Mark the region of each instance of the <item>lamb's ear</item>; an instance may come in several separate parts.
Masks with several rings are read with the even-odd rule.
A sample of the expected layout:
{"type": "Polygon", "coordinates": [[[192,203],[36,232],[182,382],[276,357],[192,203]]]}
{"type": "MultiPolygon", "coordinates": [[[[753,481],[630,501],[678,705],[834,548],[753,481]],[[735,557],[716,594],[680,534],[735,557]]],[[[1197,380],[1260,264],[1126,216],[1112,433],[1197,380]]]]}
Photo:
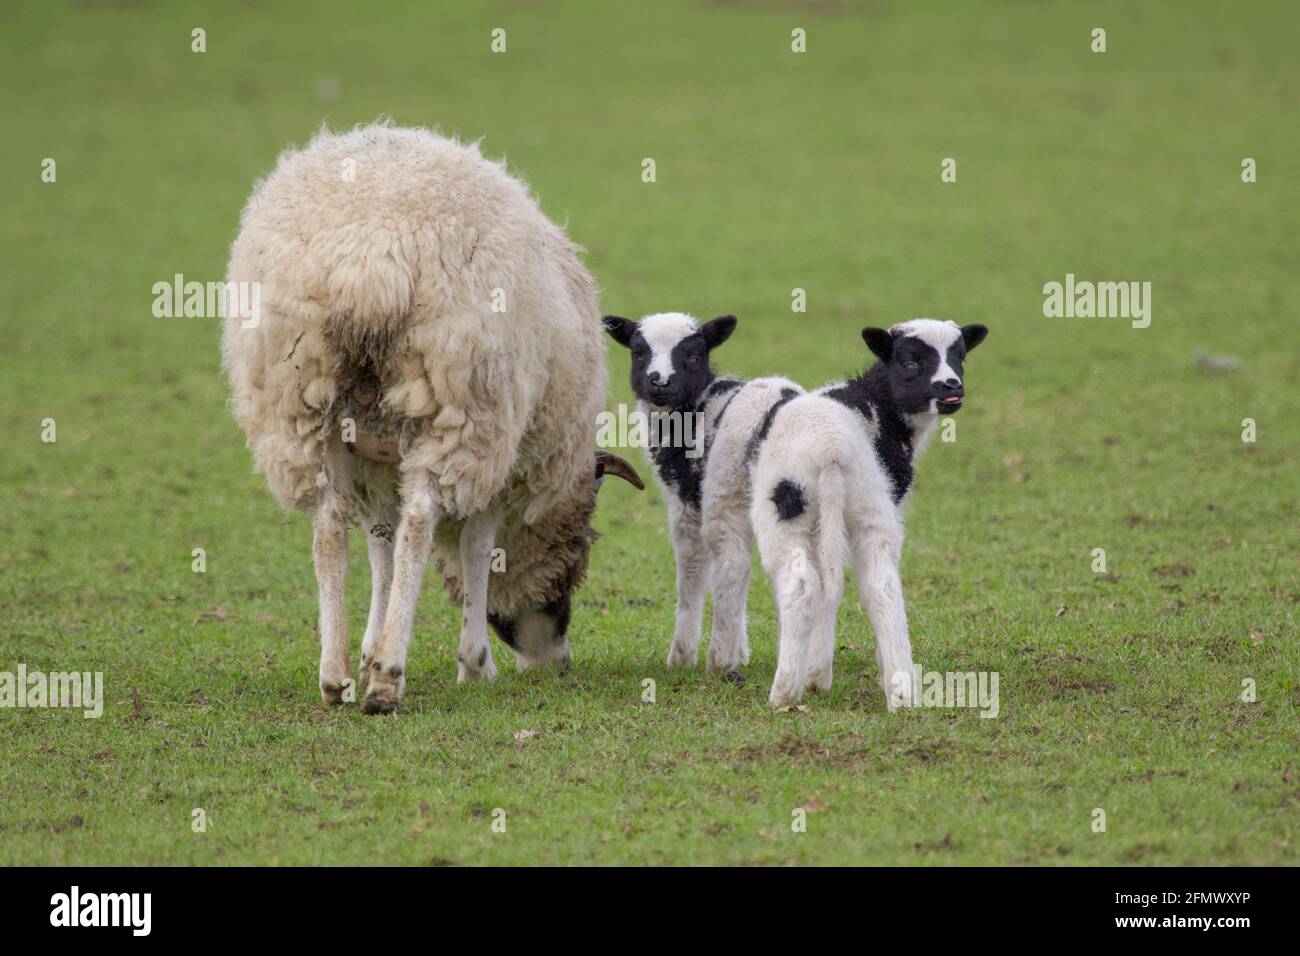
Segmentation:
{"type": "Polygon", "coordinates": [[[867,327],[862,330],[862,336],[869,349],[883,362],[888,362],[892,354],[893,338],[890,332],[881,328],[867,327]]]}
{"type": "Polygon", "coordinates": [[[625,347],[630,347],[632,338],[637,330],[637,323],[623,317],[612,315],[605,315],[602,320],[605,331],[617,342],[625,347]]]}
{"type": "Polygon", "coordinates": [[[737,324],[736,316],[726,315],[711,320],[702,326],[701,333],[704,337],[708,349],[712,350],[727,340],[733,332],[737,324]]]}
{"type": "Polygon", "coordinates": [[[595,473],[598,481],[606,475],[613,475],[623,479],[641,491],[645,491],[645,485],[631,464],[621,457],[607,451],[597,450],[595,456],[595,473]]]}
{"type": "Polygon", "coordinates": [[[988,332],[987,327],[981,324],[972,324],[961,327],[961,332],[967,353],[972,350],[984,340],[988,332]]]}

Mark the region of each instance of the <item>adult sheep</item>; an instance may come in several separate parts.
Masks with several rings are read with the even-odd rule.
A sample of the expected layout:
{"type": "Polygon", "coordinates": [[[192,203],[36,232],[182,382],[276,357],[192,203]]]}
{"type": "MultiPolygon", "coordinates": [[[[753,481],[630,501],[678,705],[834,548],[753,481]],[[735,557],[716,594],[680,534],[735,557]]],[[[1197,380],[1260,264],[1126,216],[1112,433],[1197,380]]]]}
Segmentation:
{"type": "Polygon", "coordinates": [[[253,321],[227,316],[222,349],[236,418],[273,493],[283,506],[313,515],[313,556],[319,592],[320,690],[327,703],[352,697],[345,599],[348,524],[367,529],[373,593],[362,650],[360,685],[366,713],[391,712],[400,701],[416,602],[431,549],[453,600],[463,604],[457,680],[495,678],[487,624],[516,652],[520,667],[570,662],[567,640],[571,596],[586,570],[598,480],[606,470],[641,485],[626,461],[594,450],[593,431],[605,398],[606,374],[596,289],[571,240],[542,214],[526,187],[476,149],[425,130],[376,125],[337,135],[323,130],[304,148],[283,152],[272,174],[254,187],[231,252],[227,283],[258,283],[261,308],[253,321]]]}

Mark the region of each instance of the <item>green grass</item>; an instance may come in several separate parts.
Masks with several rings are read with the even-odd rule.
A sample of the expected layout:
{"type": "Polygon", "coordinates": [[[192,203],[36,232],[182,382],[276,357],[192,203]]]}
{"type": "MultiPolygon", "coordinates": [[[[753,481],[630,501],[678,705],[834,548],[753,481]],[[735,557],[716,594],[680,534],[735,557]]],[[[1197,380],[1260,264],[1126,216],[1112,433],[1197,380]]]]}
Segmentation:
{"type": "MultiPolygon", "coordinates": [[[[0,863],[484,863],[1295,864],[1300,835],[1298,568],[1297,282],[1300,14],[1280,3],[773,3],[722,3],[490,5],[13,3],[0,12],[4,280],[0,287],[0,669],[103,670],[108,704],[99,721],[60,711],[0,709],[0,863]],[[457,615],[432,577],[420,605],[403,710],[391,720],[319,703],[309,522],[276,511],[225,408],[214,321],[153,318],[151,284],[172,277],[219,279],[244,197],[285,144],[382,115],[476,137],[520,172],[588,252],[608,312],[735,312],[742,325],[718,357],[729,372],[789,374],[813,386],[864,364],[859,329],[924,314],[989,325],[992,335],[968,363],[968,398],[953,445],[934,441],[919,469],[903,566],[916,659],[930,670],[997,670],[1002,680],[999,718],[942,710],[885,714],[866,617],[848,601],[841,612],[834,688],[801,712],[773,714],[764,702],[776,661],[773,607],[761,574],[751,592],[751,680],[742,688],[666,668],[674,576],[662,501],[608,485],[596,521],[602,535],[574,616],[572,676],[517,674],[498,643],[503,675],[491,687],[454,685],[457,615]],[[1041,286],[1065,276],[1152,281],[1153,323],[1043,317],[1041,286]],[[1240,356],[1245,368],[1216,378],[1197,371],[1195,350],[1240,356]],[[508,53],[489,53],[489,30],[507,28],[508,53]],[[790,830],[794,807],[812,806],[806,834],[790,830]],[[1093,26],[1107,27],[1109,52],[1088,51],[1093,26]],[[808,53],[789,52],[793,27],[808,29],[808,53]],[[958,158],[958,183],[938,181],[945,156],[958,158]],[[192,27],[206,28],[208,53],[190,53],[192,27]],[[807,289],[808,313],[790,313],[792,288],[807,289]],[[1241,183],[1240,161],[1258,160],[1259,182],[1241,183]],[[322,77],[342,85],[334,102],[317,99],[322,77]],[[1092,548],[1106,549],[1109,575],[1092,573],[1092,548]],[[57,159],[57,183],[40,182],[42,158],[57,159]],[[640,182],[642,158],[656,158],[658,182],[640,182]],[[57,444],[40,442],[43,418],[57,420],[57,444]],[[191,573],[191,548],[202,546],[208,572],[191,573]],[[190,831],[194,807],[209,814],[207,833],[190,831]],[[507,810],[508,832],[491,831],[493,809],[507,810]],[[1245,417],[1257,421],[1258,442],[1240,440],[1245,417]],[[656,703],[641,702],[643,679],[657,681],[656,703]],[[1092,832],[1093,808],[1107,811],[1107,832],[1092,832]],[[1244,679],[1256,681],[1258,702],[1240,700],[1244,679]]],[[[369,584],[361,540],[354,533],[350,621],[359,641],[369,584]]],[[[612,354],[610,404],[630,400],[624,354],[612,354]]]]}

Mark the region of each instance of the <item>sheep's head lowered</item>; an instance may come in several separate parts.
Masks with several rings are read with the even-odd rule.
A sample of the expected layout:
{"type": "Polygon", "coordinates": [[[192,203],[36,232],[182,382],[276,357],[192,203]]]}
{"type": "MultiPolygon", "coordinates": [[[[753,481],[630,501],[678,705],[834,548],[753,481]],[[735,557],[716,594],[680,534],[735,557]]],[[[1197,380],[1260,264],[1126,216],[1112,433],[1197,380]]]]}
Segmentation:
{"type": "Polygon", "coordinates": [[[490,595],[487,619],[497,636],[515,652],[521,670],[552,663],[566,669],[571,661],[567,638],[573,595],[585,575],[590,549],[597,536],[589,521],[595,509],[596,492],[607,476],[620,477],[641,491],[646,487],[633,467],[623,457],[601,450],[596,452],[592,493],[584,502],[575,502],[575,511],[559,516],[556,521],[531,530],[539,538],[526,550],[539,558],[538,573],[546,572],[546,578],[534,578],[527,568],[515,582],[508,610],[494,606],[490,595]]]}

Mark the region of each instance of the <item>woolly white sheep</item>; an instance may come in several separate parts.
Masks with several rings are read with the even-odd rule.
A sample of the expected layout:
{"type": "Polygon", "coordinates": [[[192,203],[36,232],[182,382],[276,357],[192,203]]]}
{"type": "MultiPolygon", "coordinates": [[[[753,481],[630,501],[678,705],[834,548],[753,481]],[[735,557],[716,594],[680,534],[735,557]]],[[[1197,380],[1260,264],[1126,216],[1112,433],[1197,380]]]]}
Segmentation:
{"type": "Polygon", "coordinates": [[[247,435],[256,465],[281,503],[314,516],[313,554],[320,601],[320,690],[327,703],[352,699],[345,599],[348,524],[367,529],[373,591],[362,650],[360,685],[367,713],[391,712],[400,701],[416,602],[431,549],[453,600],[464,604],[457,668],[459,681],[495,677],[486,628],[490,622],[524,668],[550,661],[567,667],[570,598],[586,571],[598,479],[606,470],[641,485],[622,458],[594,451],[595,420],[605,400],[606,374],[596,289],[566,233],[545,218],[524,185],[476,149],[425,130],[376,125],[341,134],[322,131],[304,148],[285,151],[272,174],[254,188],[232,248],[227,281],[260,284],[260,312],[254,323],[227,316],[222,346],[235,417],[247,435]]]}

